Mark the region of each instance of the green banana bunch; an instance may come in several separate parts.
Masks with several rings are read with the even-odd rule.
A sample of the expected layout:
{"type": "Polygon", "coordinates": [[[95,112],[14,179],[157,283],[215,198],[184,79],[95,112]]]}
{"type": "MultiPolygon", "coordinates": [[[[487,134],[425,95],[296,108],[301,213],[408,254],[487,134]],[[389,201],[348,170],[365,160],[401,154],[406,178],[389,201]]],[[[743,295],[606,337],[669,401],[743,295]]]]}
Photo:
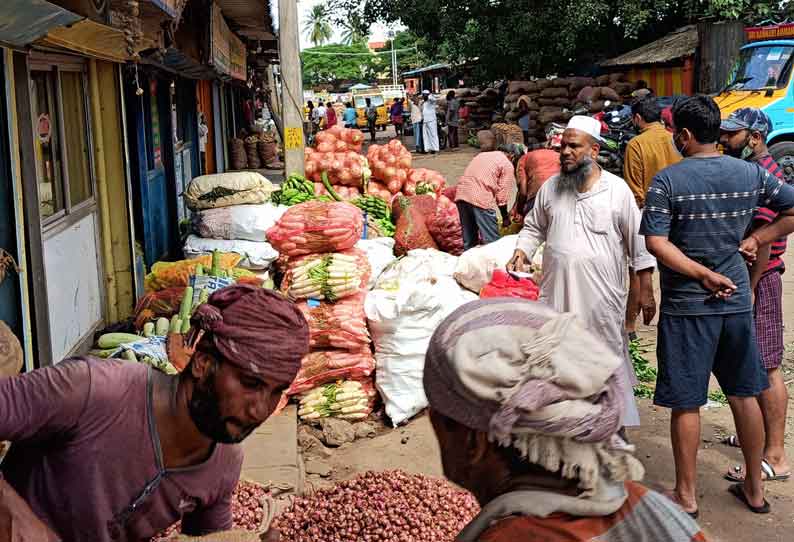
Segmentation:
{"type": "Polygon", "coordinates": [[[289,206],[315,199],[314,183],[302,176],[297,174],[291,174],[282,184],[280,189],[275,192],[271,195],[271,201],[275,204],[285,205],[289,206]]]}
{"type": "Polygon", "coordinates": [[[383,199],[370,195],[365,195],[359,197],[352,201],[352,203],[377,219],[389,218],[390,220],[391,214],[388,204],[383,199]]]}

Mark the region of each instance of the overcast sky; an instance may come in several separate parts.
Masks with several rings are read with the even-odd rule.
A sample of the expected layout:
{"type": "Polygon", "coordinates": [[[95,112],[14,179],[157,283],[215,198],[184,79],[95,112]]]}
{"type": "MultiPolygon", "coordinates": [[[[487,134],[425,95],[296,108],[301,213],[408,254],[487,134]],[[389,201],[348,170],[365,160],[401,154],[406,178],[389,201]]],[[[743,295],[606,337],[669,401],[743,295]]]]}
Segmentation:
{"type": "MultiPolygon", "coordinates": [[[[300,36],[300,44],[301,50],[312,46],[308,39],[308,37],[303,31],[303,26],[309,15],[313,6],[319,4],[324,3],[323,0],[298,0],[298,9],[300,36]]],[[[370,34],[369,41],[385,41],[388,29],[382,25],[378,24],[373,24],[370,30],[370,34]]],[[[271,4],[273,12],[273,20],[276,27],[278,27],[278,0],[272,0],[271,4]]],[[[334,32],[330,43],[336,43],[341,41],[341,29],[334,28],[334,32]]]]}

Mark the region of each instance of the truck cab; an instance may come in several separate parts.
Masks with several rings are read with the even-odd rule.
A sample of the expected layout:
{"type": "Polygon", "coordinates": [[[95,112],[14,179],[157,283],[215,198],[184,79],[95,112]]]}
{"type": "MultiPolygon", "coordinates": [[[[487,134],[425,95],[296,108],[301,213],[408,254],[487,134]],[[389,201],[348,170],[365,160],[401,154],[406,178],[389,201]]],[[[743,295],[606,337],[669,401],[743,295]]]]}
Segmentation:
{"type": "Polygon", "coordinates": [[[794,182],[794,84],[792,84],[792,62],[794,62],[794,24],[745,29],[750,42],[740,50],[740,55],[730,83],[715,98],[724,118],[737,109],[751,107],[763,110],[770,118],[773,124],[767,140],[770,152],[781,167],[788,182],[794,182]],[[761,39],[771,37],[785,37],[791,39],[761,39]]]}

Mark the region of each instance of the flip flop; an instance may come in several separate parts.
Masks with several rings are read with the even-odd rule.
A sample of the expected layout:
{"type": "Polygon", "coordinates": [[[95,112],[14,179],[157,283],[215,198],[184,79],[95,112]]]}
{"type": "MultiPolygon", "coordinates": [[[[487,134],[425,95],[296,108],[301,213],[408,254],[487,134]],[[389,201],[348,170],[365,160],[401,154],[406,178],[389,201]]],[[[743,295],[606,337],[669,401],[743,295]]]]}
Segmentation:
{"type": "Polygon", "coordinates": [[[722,439],[721,443],[728,446],[732,447],[739,448],[741,447],[738,439],[736,435],[730,435],[730,436],[723,439],[722,439]]]}
{"type": "MultiPolygon", "coordinates": [[[[788,481],[791,477],[791,473],[777,474],[774,469],[768,461],[764,459],[761,464],[762,476],[762,481],[766,482],[773,481],[788,481]]],[[[744,476],[739,476],[742,472],[742,466],[738,465],[733,468],[731,472],[726,473],[724,477],[729,481],[741,483],[744,482],[744,476]]]]}
{"type": "Polygon", "coordinates": [[[730,486],[728,491],[732,494],[748,508],[752,512],[758,514],[769,514],[771,510],[770,504],[765,498],[763,505],[759,507],[750,504],[743,490],[741,483],[737,483],[730,486]]]}

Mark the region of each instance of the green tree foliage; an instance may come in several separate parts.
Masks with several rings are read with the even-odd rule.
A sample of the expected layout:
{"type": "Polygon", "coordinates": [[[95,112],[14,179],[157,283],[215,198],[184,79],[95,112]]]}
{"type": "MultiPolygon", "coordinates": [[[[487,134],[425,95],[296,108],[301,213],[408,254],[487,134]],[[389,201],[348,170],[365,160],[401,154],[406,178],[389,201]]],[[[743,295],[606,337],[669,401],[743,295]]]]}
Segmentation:
{"type": "Polygon", "coordinates": [[[384,60],[369,51],[364,43],[360,42],[351,45],[335,44],[305,49],[301,53],[304,86],[311,86],[321,84],[336,84],[343,81],[364,82],[371,80],[384,68],[384,60]]]}
{"type": "Polygon", "coordinates": [[[369,35],[367,25],[363,23],[361,15],[356,11],[349,13],[345,18],[338,19],[338,23],[342,30],[342,43],[346,45],[362,42],[366,42],[369,35]]]}
{"type": "Polygon", "coordinates": [[[314,5],[308,17],[304,22],[303,29],[309,40],[315,47],[323,44],[330,40],[332,36],[333,30],[329,22],[330,18],[328,8],[324,5],[314,5]]]}
{"type": "Polygon", "coordinates": [[[739,19],[752,23],[783,19],[792,13],[794,2],[773,0],[468,0],[362,0],[330,0],[329,5],[335,17],[352,9],[360,10],[365,24],[375,22],[403,24],[423,43],[428,57],[451,62],[462,62],[478,58],[476,76],[483,81],[509,77],[578,71],[594,66],[597,62],[658,38],[679,27],[708,17],[712,19],[739,19]]]}

